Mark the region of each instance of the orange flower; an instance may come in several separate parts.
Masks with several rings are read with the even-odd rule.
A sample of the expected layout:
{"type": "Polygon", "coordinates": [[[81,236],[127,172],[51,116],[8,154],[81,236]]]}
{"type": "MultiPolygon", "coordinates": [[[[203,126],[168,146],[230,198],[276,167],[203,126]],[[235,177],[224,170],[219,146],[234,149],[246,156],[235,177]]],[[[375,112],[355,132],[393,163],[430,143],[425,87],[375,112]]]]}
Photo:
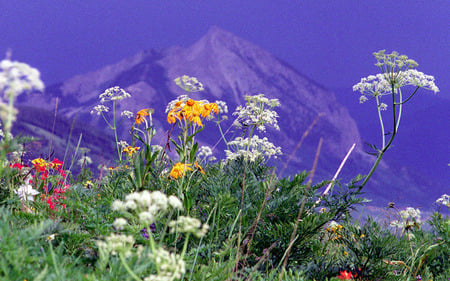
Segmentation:
{"type": "Polygon", "coordinates": [[[139,111],[138,111],[136,115],[135,125],[136,124],[140,124],[145,121],[145,117],[148,116],[149,116],[149,109],[143,109],[139,111]]]}
{"type": "Polygon", "coordinates": [[[192,168],[190,168],[191,164],[185,164],[178,162],[173,167],[170,173],[170,176],[175,179],[179,178],[184,175],[185,171],[189,170],[192,171],[192,168]]]}
{"type": "Polygon", "coordinates": [[[180,101],[175,104],[173,108],[168,112],[167,120],[169,124],[174,123],[178,120],[186,120],[192,123],[194,123],[203,128],[201,117],[205,118],[210,116],[211,112],[219,113],[218,105],[214,103],[207,103],[200,101],[196,101],[192,99],[188,99],[184,104],[180,101]]]}
{"type": "Polygon", "coordinates": [[[205,174],[204,170],[203,169],[198,163],[199,162],[195,162],[194,165],[195,169],[196,167],[200,173],[205,174]]]}

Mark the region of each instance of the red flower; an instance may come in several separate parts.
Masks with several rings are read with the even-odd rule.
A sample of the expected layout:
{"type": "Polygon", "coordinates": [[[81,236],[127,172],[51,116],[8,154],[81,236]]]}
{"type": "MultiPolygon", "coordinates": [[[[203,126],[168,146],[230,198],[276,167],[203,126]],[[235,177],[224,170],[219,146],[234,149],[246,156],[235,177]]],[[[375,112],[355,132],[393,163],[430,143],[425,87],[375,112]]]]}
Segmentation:
{"type": "Polygon", "coordinates": [[[339,276],[338,277],[339,279],[346,280],[351,280],[352,278],[353,277],[351,272],[343,271],[341,271],[339,276]]]}

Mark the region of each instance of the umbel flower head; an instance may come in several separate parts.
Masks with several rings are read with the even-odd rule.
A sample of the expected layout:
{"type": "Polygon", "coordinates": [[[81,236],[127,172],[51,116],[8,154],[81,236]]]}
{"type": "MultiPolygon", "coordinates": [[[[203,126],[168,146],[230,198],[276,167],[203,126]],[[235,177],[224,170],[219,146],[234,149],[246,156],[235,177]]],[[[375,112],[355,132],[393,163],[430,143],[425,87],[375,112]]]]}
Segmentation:
{"type": "Polygon", "coordinates": [[[237,118],[234,125],[240,128],[243,127],[255,126],[259,131],[264,132],[266,131],[266,126],[268,125],[273,127],[278,130],[280,129],[277,120],[278,116],[277,112],[270,109],[272,108],[280,106],[279,99],[270,99],[266,98],[262,93],[257,95],[249,96],[245,96],[246,104],[245,106],[238,106],[233,114],[237,116],[237,118]]]}
{"type": "Polygon", "coordinates": [[[414,60],[410,59],[405,55],[400,55],[395,51],[390,54],[386,54],[384,49],[373,54],[378,62],[374,65],[379,66],[381,73],[374,75],[370,75],[364,78],[362,78],[360,82],[353,86],[353,91],[358,91],[363,95],[360,99],[361,103],[366,101],[368,96],[375,96],[390,95],[393,91],[397,93],[399,88],[406,86],[413,86],[430,90],[436,93],[440,91],[434,82],[434,77],[420,72],[415,69],[418,65],[414,60]]]}
{"type": "Polygon", "coordinates": [[[36,69],[31,67],[27,64],[9,60],[8,58],[4,60],[0,61],[0,93],[4,93],[4,97],[7,101],[10,96],[16,96],[26,91],[34,90],[43,91],[44,89],[44,84],[41,80],[39,71],[36,69]]]}
{"type": "Polygon", "coordinates": [[[203,91],[204,89],[203,85],[201,82],[200,83],[196,77],[190,77],[186,75],[184,75],[175,79],[174,80],[174,81],[177,85],[188,93],[190,92],[194,92],[203,91]]]}

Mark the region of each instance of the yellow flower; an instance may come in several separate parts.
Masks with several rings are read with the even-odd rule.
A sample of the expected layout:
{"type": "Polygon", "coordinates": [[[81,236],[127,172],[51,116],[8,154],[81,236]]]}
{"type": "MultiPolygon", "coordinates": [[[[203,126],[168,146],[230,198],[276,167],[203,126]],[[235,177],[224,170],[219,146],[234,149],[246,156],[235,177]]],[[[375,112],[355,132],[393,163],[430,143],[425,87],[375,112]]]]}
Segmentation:
{"type": "Polygon", "coordinates": [[[209,103],[201,101],[196,101],[192,99],[188,99],[183,105],[183,101],[178,101],[174,106],[169,112],[167,116],[167,120],[169,124],[174,123],[178,120],[186,120],[192,123],[194,123],[203,128],[201,117],[205,118],[210,116],[211,112],[218,114],[219,110],[217,104],[213,103],[209,103]]]}
{"type": "Polygon", "coordinates": [[[192,168],[189,167],[193,164],[185,164],[178,162],[173,167],[170,173],[170,176],[175,179],[177,179],[182,176],[184,175],[185,171],[189,170],[192,171],[192,168]]]}
{"type": "Polygon", "coordinates": [[[93,187],[93,183],[89,180],[85,182],[84,187],[85,188],[92,188],[93,187]]]}
{"type": "Polygon", "coordinates": [[[136,115],[135,125],[136,124],[140,124],[145,121],[145,117],[148,116],[149,116],[149,110],[151,109],[143,109],[139,111],[138,111],[136,115]]]}
{"type": "Polygon", "coordinates": [[[44,168],[48,166],[49,165],[45,160],[41,158],[37,158],[37,159],[32,160],[32,164],[39,167],[44,168]]]}
{"type": "Polygon", "coordinates": [[[129,158],[130,157],[139,150],[140,150],[140,147],[133,147],[129,146],[124,148],[123,149],[122,151],[128,154],[129,158]]]}
{"type": "Polygon", "coordinates": [[[198,163],[199,162],[195,162],[194,165],[195,169],[196,167],[200,173],[205,174],[204,170],[203,169],[198,163]]]}

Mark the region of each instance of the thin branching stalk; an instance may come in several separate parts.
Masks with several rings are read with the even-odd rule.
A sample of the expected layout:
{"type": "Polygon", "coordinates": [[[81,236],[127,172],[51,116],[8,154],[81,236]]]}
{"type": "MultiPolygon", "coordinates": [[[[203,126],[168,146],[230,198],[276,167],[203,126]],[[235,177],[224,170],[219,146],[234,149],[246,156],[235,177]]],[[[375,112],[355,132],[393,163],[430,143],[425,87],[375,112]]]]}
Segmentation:
{"type": "Polygon", "coordinates": [[[287,249],[286,250],[286,254],[284,258],[283,263],[279,277],[279,281],[281,281],[283,277],[284,273],[289,257],[290,252],[296,238],[298,226],[301,220],[301,218],[305,204],[307,195],[306,194],[309,190],[311,188],[312,182],[316,169],[323,141],[323,138],[320,138],[315,157],[313,165],[310,176],[305,189],[305,195],[304,195],[300,206],[295,225],[294,226],[293,232],[290,239],[290,242],[287,249]]]}

